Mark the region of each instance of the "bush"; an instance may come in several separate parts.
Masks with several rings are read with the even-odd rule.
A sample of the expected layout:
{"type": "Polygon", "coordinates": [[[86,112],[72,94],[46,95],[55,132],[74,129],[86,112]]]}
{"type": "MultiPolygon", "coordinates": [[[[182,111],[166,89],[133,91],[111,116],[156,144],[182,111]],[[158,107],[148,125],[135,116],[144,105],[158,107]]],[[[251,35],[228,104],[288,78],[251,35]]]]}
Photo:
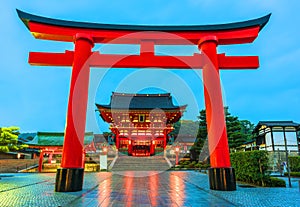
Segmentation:
{"type": "Polygon", "coordinates": [[[235,169],[235,173],[236,177],[237,180],[257,185],[262,186],[266,186],[270,178],[269,174],[267,173],[268,163],[268,153],[265,151],[251,151],[247,152],[239,152],[231,154],[231,161],[232,165],[235,169]]]}
{"type": "MultiPolygon", "coordinates": [[[[290,172],[290,176],[295,177],[300,177],[300,172],[290,172]]],[[[288,176],[288,173],[286,172],[283,174],[286,176],[288,176]]]]}
{"type": "Polygon", "coordinates": [[[210,164],[201,164],[203,165],[199,168],[207,170],[209,167],[210,169],[210,164]]]}
{"type": "Polygon", "coordinates": [[[189,165],[190,163],[191,162],[187,160],[182,163],[185,165],[189,165]]]}
{"type": "Polygon", "coordinates": [[[284,180],[274,177],[271,177],[267,180],[266,185],[268,187],[286,187],[286,184],[284,180]]]}
{"type": "Polygon", "coordinates": [[[195,168],[200,168],[201,164],[200,163],[196,163],[195,166],[195,168]]]}
{"type": "Polygon", "coordinates": [[[299,172],[300,170],[300,156],[290,156],[288,157],[289,161],[289,166],[291,171],[294,172],[299,172]]]}
{"type": "Polygon", "coordinates": [[[188,166],[188,168],[195,168],[195,165],[192,163],[191,162],[188,166]]]}

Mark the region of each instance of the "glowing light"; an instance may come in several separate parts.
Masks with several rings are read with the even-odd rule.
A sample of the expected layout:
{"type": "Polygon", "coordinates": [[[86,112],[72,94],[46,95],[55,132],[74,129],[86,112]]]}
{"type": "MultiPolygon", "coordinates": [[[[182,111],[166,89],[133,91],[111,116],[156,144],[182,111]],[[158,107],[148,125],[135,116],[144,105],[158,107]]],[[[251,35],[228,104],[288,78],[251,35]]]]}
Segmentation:
{"type": "Polygon", "coordinates": [[[107,152],[108,148],[107,150],[107,147],[103,147],[103,152],[107,152]]]}

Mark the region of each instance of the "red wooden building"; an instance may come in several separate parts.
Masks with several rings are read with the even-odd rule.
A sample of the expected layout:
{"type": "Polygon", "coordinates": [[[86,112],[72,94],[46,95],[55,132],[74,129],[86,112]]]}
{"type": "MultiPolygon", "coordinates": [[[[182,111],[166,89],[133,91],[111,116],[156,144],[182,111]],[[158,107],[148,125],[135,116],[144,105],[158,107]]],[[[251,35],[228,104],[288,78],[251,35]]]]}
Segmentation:
{"type": "Polygon", "coordinates": [[[177,106],[173,104],[172,97],[169,93],[163,94],[131,94],[117,93],[113,92],[109,105],[104,105],[96,104],[102,118],[106,122],[111,124],[110,129],[114,133],[116,146],[120,150],[127,151],[128,155],[139,156],[147,156],[154,155],[156,150],[165,149],[167,142],[167,135],[174,129],[173,124],[179,121],[185,110],[187,105],[177,106]]]}

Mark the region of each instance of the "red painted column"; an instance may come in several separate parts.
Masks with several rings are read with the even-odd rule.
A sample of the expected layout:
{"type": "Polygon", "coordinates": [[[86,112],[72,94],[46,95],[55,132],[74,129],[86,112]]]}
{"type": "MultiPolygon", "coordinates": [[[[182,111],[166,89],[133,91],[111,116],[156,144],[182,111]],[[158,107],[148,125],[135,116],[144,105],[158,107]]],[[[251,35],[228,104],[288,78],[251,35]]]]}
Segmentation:
{"type": "Polygon", "coordinates": [[[216,46],[217,48],[217,40],[215,36],[211,36],[200,40],[199,45],[200,50],[205,54],[205,64],[203,68],[203,77],[204,89],[206,112],[206,116],[208,135],[208,140],[210,155],[210,161],[211,167],[230,167],[230,161],[228,144],[226,128],[222,95],[219,72],[218,60],[216,46]]]}
{"type": "Polygon", "coordinates": [[[224,110],[220,80],[217,50],[218,39],[214,36],[208,36],[200,39],[198,46],[201,51],[204,55],[203,79],[206,111],[206,115],[208,138],[208,144],[210,155],[210,163],[211,167],[209,170],[209,174],[210,188],[214,190],[235,190],[236,188],[234,170],[230,164],[230,158],[224,111],[224,110]]]}
{"type": "Polygon", "coordinates": [[[132,139],[131,134],[132,132],[129,128],[128,131],[128,155],[132,155],[132,139]]]}
{"type": "Polygon", "coordinates": [[[93,40],[88,34],[76,34],[75,39],[75,47],[72,71],[69,97],[65,132],[61,168],[57,169],[55,191],[60,192],[65,192],[78,191],[82,190],[84,173],[84,140],[86,120],[86,116],[88,97],[89,78],[90,70],[89,65],[87,62],[91,54],[92,54],[93,40]]]}
{"type": "Polygon", "coordinates": [[[83,150],[82,160],[82,164],[81,168],[85,168],[85,162],[86,152],[87,151],[83,150]]]}
{"type": "Polygon", "coordinates": [[[120,145],[119,134],[118,132],[116,135],[116,148],[119,149],[120,145]]]}
{"type": "Polygon", "coordinates": [[[85,65],[86,61],[87,61],[91,54],[91,50],[93,46],[93,41],[91,37],[85,34],[77,34],[75,38],[75,48],[71,80],[70,92],[69,96],[67,116],[65,134],[63,150],[62,161],[61,167],[66,168],[81,168],[82,166],[83,147],[86,121],[86,115],[88,96],[89,77],[90,71],[89,65],[85,65]]]}
{"type": "Polygon", "coordinates": [[[39,173],[42,172],[42,168],[43,162],[44,153],[43,150],[40,150],[39,162],[38,167],[38,171],[39,173]]]}
{"type": "Polygon", "coordinates": [[[167,143],[167,130],[164,130],[164,136],[163,141],[164,143],[163,144],[165,150],[167,143]]]}
{"type": "Polygon", "coordinates": [[[155,153],[155,140],[152,140],[150,146],[150,155],[154,155],[155,153]]]}
{"type": "Polygon", "coordinates": [[[52,161],[53,155],[54,154],[50,152],[48,160],[48,163],[51,163],[52,161]]]}
{"type": "Polygon", "coordinates": [[[179,163],[179,151],[175,151],[176,157],[175,161],[175,165],[178,165],[179,163]]]}

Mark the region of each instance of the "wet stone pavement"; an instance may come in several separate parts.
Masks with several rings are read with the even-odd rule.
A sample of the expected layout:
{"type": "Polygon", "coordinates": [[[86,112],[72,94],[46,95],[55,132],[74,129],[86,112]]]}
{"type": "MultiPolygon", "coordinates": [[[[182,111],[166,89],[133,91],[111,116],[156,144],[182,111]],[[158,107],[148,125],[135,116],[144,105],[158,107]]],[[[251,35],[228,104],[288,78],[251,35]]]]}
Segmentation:
{"type": "Polygon", "coordinates": [[[239,182],[236,191],[229,192],[215,191],[210,190],[208,184],[208,176],[199,172],[189,171],[169,171],[161,173],[153,172],[122,172],[122,174],[105,172],[97,173],[85,173],[84,186],[82,191],[78,192],[58,193],[54,191],[55,173],[39,174],[27,174],[23,173],[11,174],[0,174],[0,207],[29,206],[86,206],[90,207],[97,206],[192,206],[285,206],[299,206],[300,200],[300,194],[297,180],[292,179],[293,188],[265,188],[257,187],[251,188],[239,187],[239,182]]]}

